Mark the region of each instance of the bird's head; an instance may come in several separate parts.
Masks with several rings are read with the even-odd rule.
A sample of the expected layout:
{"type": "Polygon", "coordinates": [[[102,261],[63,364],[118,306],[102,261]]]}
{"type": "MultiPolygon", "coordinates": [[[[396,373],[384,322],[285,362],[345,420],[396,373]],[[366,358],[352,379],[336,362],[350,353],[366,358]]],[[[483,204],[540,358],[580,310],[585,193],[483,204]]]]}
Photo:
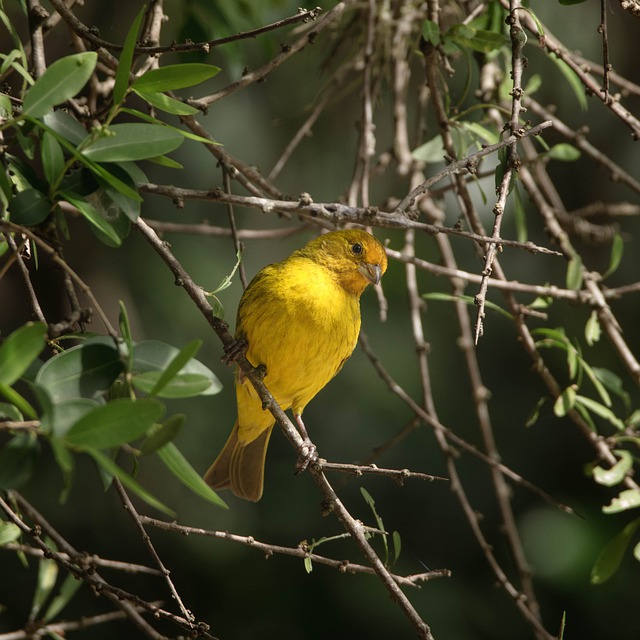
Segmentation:
{"type": "Polygon", "coordinates": [[[387,267],[387,258],[384,248],[380,242],[366,231],[357,229],[351,229],[331,232],[320,236],[310,242],[301,250],[302,254],[323,265],[333,273],[341,286],[349,292],[359,296],[369,284],[378,284],[387,267]]]}

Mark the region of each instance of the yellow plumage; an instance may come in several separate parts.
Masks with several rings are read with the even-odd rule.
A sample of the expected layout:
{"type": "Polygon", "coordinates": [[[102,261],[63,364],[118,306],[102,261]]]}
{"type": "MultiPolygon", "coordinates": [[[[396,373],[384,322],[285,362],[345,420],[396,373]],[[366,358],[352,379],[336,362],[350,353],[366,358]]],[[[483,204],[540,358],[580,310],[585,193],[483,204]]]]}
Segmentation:
{"type": "MultiPolygon", "coordinates": [[[[238,311],[236,337],[248,342],[246,357],[253,366],[264,365],[266,369],[265,384],[283,410],[292,409],[294,416],[301,416],[306,405],[340,370],[355,348],[360,328],[360,296],[369,283],[378,282],[388,265],[384,248],[373,236],[362,230],[343,230],[329,233],[316,238],[281,262],[267,266],[256,275],[243,294],[238,311]]],[[[205,475],[205,479],[214,489],[229,488],[239,497],[256,501],[262,496],[265,458],[269,440],[275,421],[270,412],[265,410],[253,386],[238,369],[236,373],[237,421],[223,450],[205,475]]]]}

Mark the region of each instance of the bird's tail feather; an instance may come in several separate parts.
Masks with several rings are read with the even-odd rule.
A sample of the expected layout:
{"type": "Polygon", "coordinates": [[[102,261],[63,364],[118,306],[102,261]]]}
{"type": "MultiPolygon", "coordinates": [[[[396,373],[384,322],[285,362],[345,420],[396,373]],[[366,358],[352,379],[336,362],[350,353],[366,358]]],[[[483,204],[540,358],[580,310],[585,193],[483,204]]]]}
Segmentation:
{"type": "Polygon", "coordinates": [[[267,449],[272,431],[272,426],[262,431],[257,438],[247,443],[240,442],[238,436],[238,425],[237,421],[223,449],[204,476],[204,480],[214,489],[222,489],[229,488],[238,497],[252,501],[259,501],[263,492],[264,471],[267,449]]]}

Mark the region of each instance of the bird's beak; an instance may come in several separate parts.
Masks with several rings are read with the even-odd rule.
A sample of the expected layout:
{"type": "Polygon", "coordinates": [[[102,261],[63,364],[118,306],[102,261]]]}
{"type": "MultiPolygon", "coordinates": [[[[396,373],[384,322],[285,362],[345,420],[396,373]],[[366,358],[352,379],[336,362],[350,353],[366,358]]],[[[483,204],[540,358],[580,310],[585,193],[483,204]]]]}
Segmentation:
{"type": "Polygon", "coordinates": [[[381,277],[382,273],[380,264],[364,263],[358,266],[358,271],[363,275],[365,279],[374,284],[379,284],[381,277]]]}

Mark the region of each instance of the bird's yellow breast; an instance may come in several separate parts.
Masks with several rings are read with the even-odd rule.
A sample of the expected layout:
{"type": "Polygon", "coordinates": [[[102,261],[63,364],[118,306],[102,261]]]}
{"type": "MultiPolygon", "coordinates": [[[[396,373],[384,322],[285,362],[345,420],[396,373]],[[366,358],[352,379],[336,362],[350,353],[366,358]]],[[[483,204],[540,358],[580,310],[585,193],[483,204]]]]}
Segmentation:
{"type": "MultiPolygon", "coordinates": [[[[292,408],[295,413],[301,413],[306,405],[336,374],[355,348],[360,327],[359,296],[345,290],[330,270],[303,256],[296,256],[262,270],[251,283],[244,295],[238,313],[237,336],[245,338],[248,343],[247,358],[254,366],[265,365],[267,374],[264,381],[282,409],[292,408]]],[[[239,376],[236,386],[239,414],[240,431],[249,441],[274,420],[269,412],[262,410],[261,403],[251,383],[239,376]]]]}

